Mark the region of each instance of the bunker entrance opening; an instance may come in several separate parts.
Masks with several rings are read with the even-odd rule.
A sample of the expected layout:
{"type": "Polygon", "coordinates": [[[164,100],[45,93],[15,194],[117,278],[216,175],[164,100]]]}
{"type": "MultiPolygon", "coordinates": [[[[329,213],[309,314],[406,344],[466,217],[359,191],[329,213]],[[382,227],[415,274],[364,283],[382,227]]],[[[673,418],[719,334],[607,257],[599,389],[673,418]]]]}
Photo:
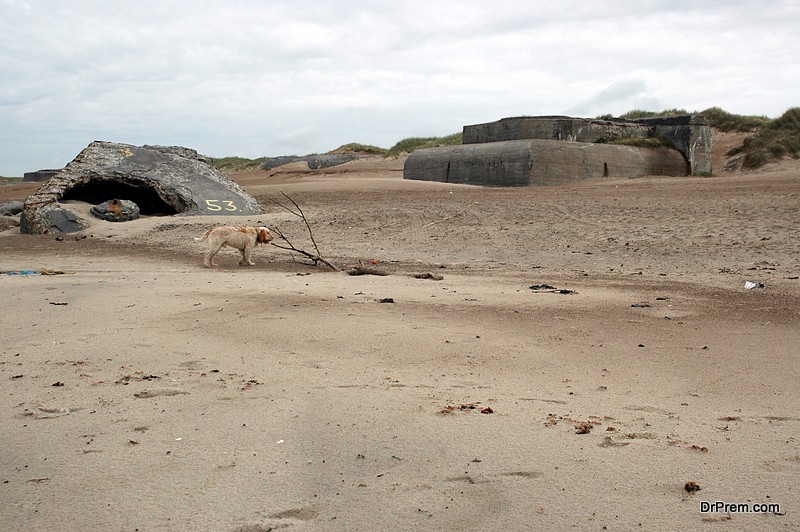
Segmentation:
{"type": "Polygon", "coordinates": [[[163,200],[156,190],[143,184],[134,184],[102,179],[94,179],[85,183],[80,184],[67,190],[61,199],[81,201],[93,204],[99,204],[112,199],[123,199],[132,201],[137,204],[142,215],[159,216],[169,216],[181,213],[183,210],[163,200]]]}

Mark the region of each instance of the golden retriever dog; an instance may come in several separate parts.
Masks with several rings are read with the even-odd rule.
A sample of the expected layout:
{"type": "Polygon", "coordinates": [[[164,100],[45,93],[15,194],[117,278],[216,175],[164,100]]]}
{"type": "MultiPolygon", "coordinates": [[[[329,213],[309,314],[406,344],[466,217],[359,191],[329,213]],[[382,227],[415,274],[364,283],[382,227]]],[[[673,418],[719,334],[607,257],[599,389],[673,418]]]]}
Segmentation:
{"type": "Polygon", "coordinates": [[[199,242],[208,240],[210,244],[210,249],[204,256],[204,266],[208,268],[214,267],[213,258],[223,246],[228,246],[239,250],[242,256],[241,265],[252,266],[256,264],[250,259],[250,253],[257,244],[265,244],[275,239],[267,227],[238,226],[219,226],[205,232],[202,237],[193,239],[199,242]]]}

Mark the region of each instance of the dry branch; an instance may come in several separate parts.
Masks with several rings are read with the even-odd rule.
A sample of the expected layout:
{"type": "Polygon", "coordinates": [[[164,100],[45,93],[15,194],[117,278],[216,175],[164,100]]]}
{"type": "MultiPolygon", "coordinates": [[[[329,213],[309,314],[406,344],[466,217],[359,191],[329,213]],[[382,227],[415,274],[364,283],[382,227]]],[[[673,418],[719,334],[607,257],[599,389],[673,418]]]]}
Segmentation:
{"type": "Polygon", "coordinates": [[[271,201],[288,212],[302,219],[306,228],[315,251],[315,253],[296,247],[286,236],[281,230],[276,227],[273,228],[275,233],[286,245],[277,244],[273,240],[272,245],[279,248],[302,255],[309,259],[316,265],[321,262],[336,272],[341,271],[341,269],[322,257],[309,222],[305,214],[297,203],[285,193],[280,193],[292,204],[293,208],[273,199],[271,201]]]}

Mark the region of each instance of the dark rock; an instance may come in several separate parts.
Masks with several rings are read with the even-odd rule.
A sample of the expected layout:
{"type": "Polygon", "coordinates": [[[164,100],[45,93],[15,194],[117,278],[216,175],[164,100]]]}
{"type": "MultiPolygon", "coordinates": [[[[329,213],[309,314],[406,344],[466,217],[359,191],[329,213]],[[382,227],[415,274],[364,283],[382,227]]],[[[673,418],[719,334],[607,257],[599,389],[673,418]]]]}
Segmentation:
{"type": "Polygon", "coordinates": [[[14,200],[16,201],[11,201],[0,204],[0,215],[5,216],[11,216],[15,215],[20,214],[24,206],[23,202],[14,200]]]}
{"type": "Polygon", "coordinates": [[[87,224],[59,201],[75,200],[97,205],[112,199],[123,198],[136,204],[142,215],[243,215],[262,214],[263,210],[256,200],[213,166],[211,159],[185,147],[137,146],[109,142],[95,141],[82,151],[77,157],[26,200],[21,215],[20,226],[23,233],[73,232],[84,229],[87,224]]]}
{"type": "Polygon", "coordinates": [[[123,222],[138,219],[140,215],[140,209],[134,202],[127,200],[111,199],[98,205],[94,205],[90,209],[91,214],[101,219],[113,222],[123,222]]]}
{"type": "MultiPolygon", "coordinates": [[[[84,221],[74,213],[66,209],[59,206],[54,207],[42,212],[44,218],[51,231],[43,231],[46,232],[59,232],[68,233],[80,231],[87,227],[84,221]]],[[[25,218],[21,218],[21,232],[26,233],[24,222],[25,218]]]]}
{"type": "Polygon", "coordinates": [[[267,160],[261,168],[265,170],[269,170],[281,166],[295,162],[307,160],[303,157],[299,156],[277,156],[279,157],[274,157],[267,160]]]}
{"type": "Polygon", "coordinates": [[[306,162],[311,170],[315,170],[340,165],[355,160],[372,157],[375,156],[348,153],[344,154],[315,154],[303,156],[282,156],[271,158],[265,162],[262,168],[266,171],[277,167],[296,162],[306,162]]]}

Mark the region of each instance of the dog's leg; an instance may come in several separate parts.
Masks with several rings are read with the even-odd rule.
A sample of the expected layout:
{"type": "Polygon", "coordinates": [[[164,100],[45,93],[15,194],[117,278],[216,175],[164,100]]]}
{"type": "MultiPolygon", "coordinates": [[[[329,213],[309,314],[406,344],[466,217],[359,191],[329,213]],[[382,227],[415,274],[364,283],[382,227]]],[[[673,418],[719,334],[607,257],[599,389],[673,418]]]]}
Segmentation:
{"type": "Polygon", "coordinates": [[[215,267],[213,262],[214,256],[218,253],[222,246],[222,243],[213,242],[208,252],[204,256],[204,267],[211,268],[215,267]]]}
{"type": "Polygon", "coordinates": [[[250,266],[254,266],[255,264],[250,258],[250,253],[252,248],[248,245],[244,245],[246,246],[240,250],[242,255],[242,261],[240,261],[240,265],[242,266],[246,265],[250,266]]]}

